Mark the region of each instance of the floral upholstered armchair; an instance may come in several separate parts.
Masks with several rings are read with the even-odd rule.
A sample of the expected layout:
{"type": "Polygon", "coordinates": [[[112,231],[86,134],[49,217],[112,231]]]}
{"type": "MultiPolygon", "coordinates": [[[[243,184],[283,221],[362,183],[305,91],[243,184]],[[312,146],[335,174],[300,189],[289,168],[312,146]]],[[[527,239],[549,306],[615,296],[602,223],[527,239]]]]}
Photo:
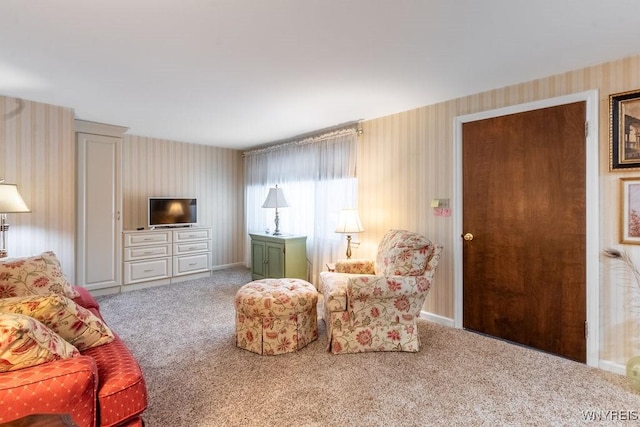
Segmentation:
{"type": "Polygon", "coordinates": [[[378,248],[376,260],[341,260],[336,263],[334,272],[321,272],[319,289],[324,297],[324,313],[329,349],[333,354],[375,351],[398,351],[417,352],[420,348],[416,321],[419,316],[425,299],[431,286],[442,248],[420,234],[403,230],[390,230],[383,238],[378,248]]]}

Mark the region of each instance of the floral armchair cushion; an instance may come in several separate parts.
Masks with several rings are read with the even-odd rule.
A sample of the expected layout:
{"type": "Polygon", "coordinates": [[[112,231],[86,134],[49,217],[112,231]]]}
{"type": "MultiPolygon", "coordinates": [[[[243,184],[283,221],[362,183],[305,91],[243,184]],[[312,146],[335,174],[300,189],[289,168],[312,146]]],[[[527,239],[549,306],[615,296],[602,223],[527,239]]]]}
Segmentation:
{"type": "Polygon", "coordinates": [[[7,313],[0,313],[0,372],[12,371],[56,360],[73,357],[80,355],[79,351],[46,326],[31,317],[19,314],[7,313]]]}
{"type": "Polygon", "coordinates": [[[378,275],[388,276],[392,275],[411,276],[419,276],[424,274],[429,260],[434,250],[434,245],[430,240],[420,234],[404,230],[391,230],[385,234],[378,248],[375,264],[375,273],[378,275]]]}
{"type": "Polygon", "coordinates": [[[356,274],[374,274],[375,270],[374,262],[372,260],[362,259],[344,259],[342,260],[338,260],[335,264],[335,272],[341,273],[356,274]]]}
{"type": "Polygon", "coordinates": [[[104,322],[90,311],[78,305],[70,299],[58,294],[49,294],[24,297],[19,297],[0,299],[0,312],[26,315],[32,317],[51,329],[65,340],[76,347],[80,351],[114,341],[114,335],[104,322]]]}
{"type": "Polygon", "coordinates": [[[64,275],[59,261],[53,252],[47,251],[38,256],[19,258],[12,258],[0,261],[0,298],[6,298],[29,295],[39,295],[55,293],[74,299],[80,295],[69,283],[64,275]]]}

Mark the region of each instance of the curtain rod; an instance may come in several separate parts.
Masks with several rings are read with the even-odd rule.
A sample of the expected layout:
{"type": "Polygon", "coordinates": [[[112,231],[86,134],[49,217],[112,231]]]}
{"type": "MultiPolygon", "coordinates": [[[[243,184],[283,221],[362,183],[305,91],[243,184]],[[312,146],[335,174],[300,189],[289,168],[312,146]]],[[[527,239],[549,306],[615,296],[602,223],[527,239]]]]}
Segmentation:
{"type": "Polygon", "coordinates": [[[361,120],[344,125],[339,125],[335,127],[297,136],[295,137],[279,141],[268,145],[243,152],[242,156],[245,157],[253,155],[260,154],[289,147],[308,144],[323,141],[332,138],[346,135],[354,133],[359,136],[364,132],[360,126],[361,120]]]}

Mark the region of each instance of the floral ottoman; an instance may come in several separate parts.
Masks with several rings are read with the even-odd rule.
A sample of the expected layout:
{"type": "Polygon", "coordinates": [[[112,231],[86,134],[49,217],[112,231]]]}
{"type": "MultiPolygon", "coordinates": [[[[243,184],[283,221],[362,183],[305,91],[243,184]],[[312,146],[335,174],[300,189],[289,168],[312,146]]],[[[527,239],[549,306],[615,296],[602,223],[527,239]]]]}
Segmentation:
{"type": "Polygon", "coordinates": [[[317,319],[317,309],[318,293],[313,285],[301,279],[266,279],[253,281],[241,287],[235,297],[236,321],[236,346],[262,355],[272,355],[295,352],[318,338],[317,319]]]}

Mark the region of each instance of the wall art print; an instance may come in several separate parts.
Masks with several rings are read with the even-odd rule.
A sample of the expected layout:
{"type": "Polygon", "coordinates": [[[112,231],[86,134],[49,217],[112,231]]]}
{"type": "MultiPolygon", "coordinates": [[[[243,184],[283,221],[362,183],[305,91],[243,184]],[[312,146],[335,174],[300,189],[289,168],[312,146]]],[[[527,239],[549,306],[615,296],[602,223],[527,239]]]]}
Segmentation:
{"type": "Polygon", "coordinates": [[[620,178],[621,186],[621,199],[622,203],[621,210],[621,243],[632,244],[640,244],[640,177],[632,178],[620,178]]]}
{"type": "Polygon", "coordinates": [[[633,91],[610,95],[610,170],[640,170],[640,90],[633,91]]]}

